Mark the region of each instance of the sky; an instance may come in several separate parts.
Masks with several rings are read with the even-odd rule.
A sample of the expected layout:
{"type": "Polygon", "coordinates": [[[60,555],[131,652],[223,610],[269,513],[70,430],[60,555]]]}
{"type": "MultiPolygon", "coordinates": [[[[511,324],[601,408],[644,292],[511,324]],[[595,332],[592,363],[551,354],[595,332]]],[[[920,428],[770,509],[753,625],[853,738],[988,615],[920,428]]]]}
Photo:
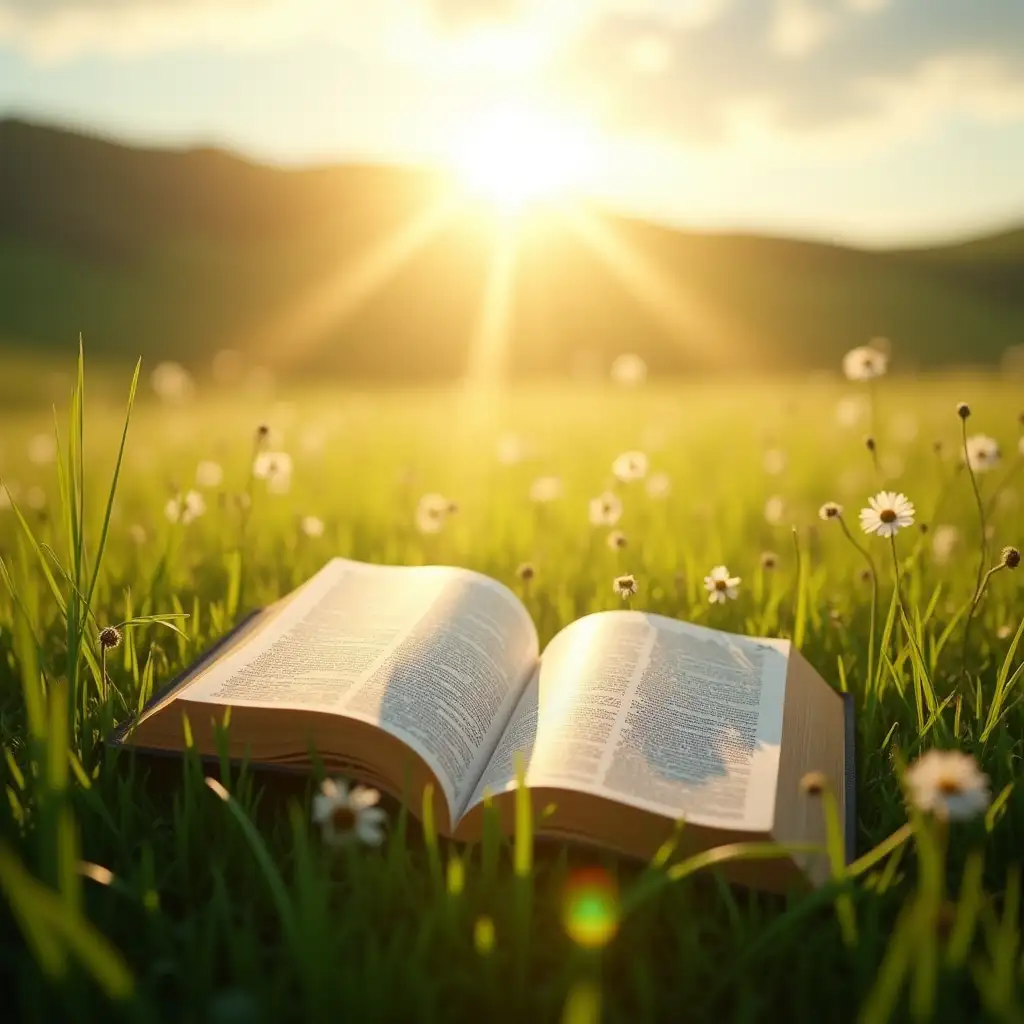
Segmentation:
{"type": "Polygon", "coordinates": [[[758,230],[873,245],[928,243],[1024,223],[1024,0],[0,0],[0,112],[149,144],[220,144],[262,161],[291,165],[356,160],[448,164],[511,110],[542,118],[547,131],[533,136],[540,151],[577,139],[576,187],[627,212],[694,228],[758,230]]]}

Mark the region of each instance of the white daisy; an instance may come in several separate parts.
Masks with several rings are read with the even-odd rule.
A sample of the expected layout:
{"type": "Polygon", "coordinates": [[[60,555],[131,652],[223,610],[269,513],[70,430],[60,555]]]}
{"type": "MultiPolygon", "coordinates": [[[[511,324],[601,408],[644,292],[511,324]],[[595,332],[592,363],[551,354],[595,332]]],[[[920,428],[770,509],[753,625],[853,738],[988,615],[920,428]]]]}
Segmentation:
{"type": "Polygon", "coordinates": [[[713,568],[708,576],[704,577],[704,584],[709,594],[709,603],[724,603],[728,599],[736,599],[741,578],[730,576],[729,571],[726,566],[720,565],[713,568]]]}
{"type": "Polygon", "coordinates": [[[842,515],[843,511],[843,506],[835,502],[830,501],[823,504],[819,510],[819,518],[824,521],[835,519],[839,519],[842,515]]]}
{"type": "Polygon", "coordinates": [[[198,486],[206,488],[217,488],[222,484],[224,477],[223,469],[219,463],[209,460],[203,460],[197,465],[196,474],[196,482],[198,486]]]}
{"type": "Polygon", "coordinates": [[[606,491],[589,502],[589,518],[592,525],[599,526],[614,526],[621,517],[623,509],[622,502],[614,492],[606,491]]]}
{"type": "Polygon", "coordinates": [[[640,451],[627,451],[618,456],[612,464],[612,471],[616,478],[623,482],[629,482],[641,479],[647,474],[648,462],[646,454],[640,451]]]}
{"type": "Polygon", "coordinates": [[[29,460],[34,464],[41,465],[52,463],[56,457],[57,449],[55,437],[48,433],[39,433],[31,438],[28,444],[27,452],[29,460]]]}
{"type": "Polygon", "coordinates": [[[436,493],[429,493],[422,496],[418,503],[415,518],[417,529],[423,534],[434,534],[440,531],[449,512],[449,501],[443,495],[436,493]]]}
{"type": "Polygon", "coordinates": [[[907,769],[904,777],[910,801],[921,811],[933,813],[936,817],[954,821],[969,820],[984,812],[990,803],[989,779],[979,768],[974,757],[955,750],[933,750],[924,754],[907,769]]]}
{"type": "Polygon", "coordinates": [[[325,531],[325,525],[322,519],[312,515],[307,515],[302,517],[300,524],[300,528],[305,535],[311,538],[317,538],[322,537],[325,531]]]}
{"type": "Polygon", "coordinates": [[[355,840],[370,846],[379,846],[384,840],[383,827],[387,817],[385,811],[377,806],[380,797],[377,790],[356,785],[351,791],[344,780],[327,779],[322,783],[320,792],[314,796],[312,806],[312,821],[321,826],[324,841],[333,846],[341,846],[355,840]]]}
{"type": "Polygon", "coordinates": [[[658,500],[666,498],[671,491],[672,482],[670,476],[665,472],[656,472],[648,477],[646,481],[646,490],[648,495],[653,499],[658,500]]]}
{"type": "Polygon", "coordinates": [[[868,499],[870,507],[861,510],[859,516],[862,530],[869,534],[875,533],[883,537],[893,537],[900,529],[913,524],[916,512],[913,504],[901,493],[882,491],[868,499]]]}
{"type": "Polygon", "coordinates": [[[531,501],[541,504],[551,502],[560,498],[563,492],[563,485],[561,477],[550,475],[536,478],[531,484],[529,490],[529,497],[531,501]]]}
{"type": "Polygon", "coordinates": [[[630,387],[643,384],[647,377],[647,365],[641,357],[635,354],[627,353],[617,357],[611,365],[611,378],[613,382],[621,386],[630,387]]]}
{"type": "Polygon", "coordinates": [[[168,403],[178,403],[183,402],[190,398],[194,391],[194,382],[190,373],[181,365],[172,361],[166,361],[157,365],[153,371],[150,378],[151,385],[154,391],[161,400],[168,403]]]}
{"type": "Polygon", "coordinates": [[[287,453],[279,451],[258,452],[254,460],[252,471],[255,477],[266,481],[268,490],[273,493],[280,494],[286,493],[290,487],[293,466],[291,457],[287,453]]]}
{"type": "Polygon", "coordinates": [[[983,434],[977,434],[967,438],[965,456],[970,469],[975,473],[985,472],[998,466],[1001,459],[1001,452],[999,444],[995,439],[983,434]]]}
{"type": "Polygon", "coordinates": [[[948,562],[959,542],[960,533],[956,526],[948,524],[942,524],[936,527],[932,537],[932,550],[935,561],[940,564],[944,564],[948,562]]]}
{"type": "Polygon", "coordinates": [[[206,504],[202,494],[194,490],[190,490],[183,494],[177,494],[168,501],[165,507],[165,515],[173,523],[179,523],[187,525],[204,514],[206,510],[206,504]]]}
{"type": "Polygon", "coordinates": [[[613,582],[613,588],[615,592],[624,599],[632,595],[637,593],[637,582],[635,578],[632,574],[627,574],[615,578],[613,582]]]}
{"type": "Polygon", "coordinates": [[[843,359],[843,372],[848,379],[855,381],[868,381],[884,375],[887,369],[888,358],[885,353],[871,346],[860,346],[848,352],[843,359]]]}

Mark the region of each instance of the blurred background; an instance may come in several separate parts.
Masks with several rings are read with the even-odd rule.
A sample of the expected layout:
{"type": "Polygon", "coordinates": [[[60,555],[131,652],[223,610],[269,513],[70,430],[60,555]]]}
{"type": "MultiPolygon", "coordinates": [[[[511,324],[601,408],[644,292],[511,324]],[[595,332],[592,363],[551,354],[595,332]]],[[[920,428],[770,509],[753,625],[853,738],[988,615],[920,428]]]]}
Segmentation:
{"type": "Polygon", "coordinates": [[[93,365],[174,361],[197,378],[265,386],[270,380],[330,376],[368,382],[604,376],[619,353],[633,352],[659,374],[837,371],[843,352],[878,335],[894,339],[894,372],[1024,368],[1024,5],[1017,0],[138,0],[0,0],[0,391],[12,401],[74,357],[80,333],[93,365]]]}

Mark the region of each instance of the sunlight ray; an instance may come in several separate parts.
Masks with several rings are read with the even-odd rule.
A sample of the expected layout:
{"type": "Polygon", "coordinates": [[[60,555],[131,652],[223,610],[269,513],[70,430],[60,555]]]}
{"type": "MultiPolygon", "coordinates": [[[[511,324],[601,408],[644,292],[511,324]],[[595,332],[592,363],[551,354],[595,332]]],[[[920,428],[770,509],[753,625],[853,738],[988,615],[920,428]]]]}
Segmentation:
{"type": "Polygon", "coordinates": [[[450,196],[431,204],[353,259],[347,260],[268,321],[260,324],[253,336],[248,336],[240,346],[262,354],[276,366],[295,362],[322,341],[326,330],[340,325],[353,315],[397,273],[452,218],[457,205],[450,196]]]}
{"type": "Polygon", "coordinates": [[[606,220],[579,206],[564,207],[563,212],[567,223],[638,300],[658,319],[700,367],[725,367],[731,365],[748,367],[755,361],[763,340],[707,301],[680,279],[671,278],[606,220]]]}

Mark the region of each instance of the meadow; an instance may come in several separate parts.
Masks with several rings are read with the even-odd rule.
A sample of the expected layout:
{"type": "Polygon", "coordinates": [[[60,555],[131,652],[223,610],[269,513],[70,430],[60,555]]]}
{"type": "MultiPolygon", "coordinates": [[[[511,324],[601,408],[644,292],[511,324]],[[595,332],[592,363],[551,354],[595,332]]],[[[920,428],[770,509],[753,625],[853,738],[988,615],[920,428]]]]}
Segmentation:
{"type": "Polygon", "coordinates": [[[1024,796],[1016,785],[1024,736],[1020,650],[1023,573],[1003,565],[1003,547],[1020,544],[1020,383],[987,375],[847,382],[839,374],[769,380],[522,386],[481,394],[454,388],[258,392],[201,383],[195,393],[155,395],[145,367],[121,447],[131,366],[110,379],[69,384],[56,418],[40,403],[0,412],[0,472],[11,496],[0,510],[0,733],[5,796],[0,806],[0,987],[8,1008],[25,1020],[573,1020],[1019,1020],[1024,1008],[1019,859],[1024,835],[1024,796]],[[668,847],[648,866],[532,840],[529,829],[474,849],[441,843],[398,803],[387,803],[386,841],[378,848],[325,845],[309,810],[319,779],[283,780],[224,763],[213,772],[231,796],[218,800],[195,756],[160,764],[105,748],[102,737],[242,616],[293,588],[335,554],[374,562],[462,564],[506,582],[522,595],[545,641],[574,617],[622,605],[613,578],[635,575],[634,607],[740,632],[790,637],[831,684],[854,695],[857,711],[857,858],[817,892],[776,898],[727,886],[710,860],[683,861],[668,847]],[[990,805],[973,821],[944,821],[907,805],[903,768],[934,746],[972,753],[990,779],[990,805]],[[860,532],[857,513],[880,490],[902,491],[916,506],[916,521],[889,541],[860,532]],[[609,487],[622,497],[622,548],[588,520],[588,501],[609,487]],[[1000,464],[977,474],[964,465],[964,436],[982,433],[1000,443],[1000,464]],[[710,605],[702,579],[718,563],[741,578],[737,599],[710,605]],[[434,492],[456,503],[436,534],[417,530],[417,502],[434,492]],[[259,449],[290,455],[287,487],[252,476],[259,449]],[[623,483],[611,474],[615,457],[633,449],[648,455],[646,478],[623,483]],[[579,869],[601,880],[581,901],[566,898],[579,869]],[[194,517],[173,514],[174,496],[192,490],[194,517]],[[125,643],[104,651],[99,631],[119,625],[125,643]],[[554,476],[548,501],[531,500],[532,483],[554,476]],[[824,502],[843,505],[839,521],[818,516],[824,502]]]}

